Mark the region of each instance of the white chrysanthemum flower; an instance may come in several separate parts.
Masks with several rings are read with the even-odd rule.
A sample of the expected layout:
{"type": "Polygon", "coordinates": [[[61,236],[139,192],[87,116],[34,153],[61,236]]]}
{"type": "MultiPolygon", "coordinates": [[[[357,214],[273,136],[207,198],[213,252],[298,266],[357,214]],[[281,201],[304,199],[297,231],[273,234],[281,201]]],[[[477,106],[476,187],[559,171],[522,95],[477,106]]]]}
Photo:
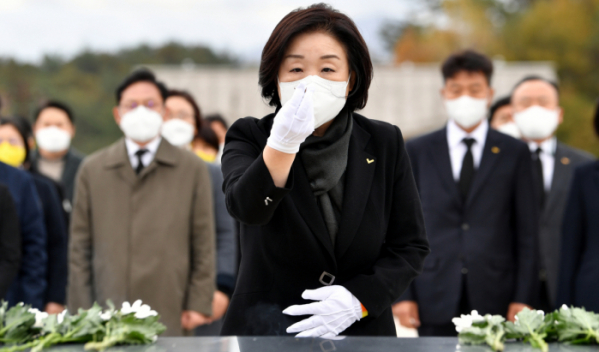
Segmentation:
{"type": "Polygon", "coordinates": [[[473,323],[481,322],[485,320],[485,318],[479,314],[477,310],[473,310],[471,313],[471,316],[473,320],[473,323]]]}
{"type": "Polygon", "coordinates": [[[38,328],[42,328],[43,326],[43,320],[48,317],[48,313],[39,311],[40,310],[33,308],[31,308],[27,310],[29,311],[29,312],[35,315],[35,323],[33,327],[38,328]]]}
{"type": "Polygon", "coordinates": [[[131,314],[135,314],[135,317],[139,319],[144,319],[148,317],[157,315],[157,311],[151,310],[150,306],[146,304],[142,304],[142,300],[137,300],[131,306],[128,302],[124,302],[121,309],[121,313],[124,315],[131,314]]]}
{"type": "Polygon", "coordinates": [[[569,310],[569,307],[565,304],[563,304],[561,308],[563,310],[569,310]]]}
{"type": "Polygon", "coordinates": [[[457,318],[453,318],[452,321],[454,324],[458,333],[462,331],[463,329],[472,327],[472,324],[475,323],[484,321],[484,317],[480,316],[476,310],[473,310],[470,315],[461,315],[461,317],[457,318]]]}
{"type": "Polygon", "coordinates": [[[60,313],[57,315],[57,320],[58,324],[61,324],[63,322],[68,310],[66,309],[64,310],[60,313]]]}
{"type": "Polygon", "coordinates": [[[542,310],[538,310],[536,311],[537,313],[538,314],[544,317],[545,315],[544,311],[542,310]]]}
{"type": "Polygon", "coordinates": [[[157,312],[151,309],[149,305],[143,304],[140,308],[135,314],[135,317],[139,319],[143,319],[147,318],[151,316],[156,316],[157,314],[157,312]]]}
{"type": "Polygon", "coordinates": [[[121,313],[124,315],[135,313],[138,311],[142,304],[142,300],[136,300],[132,305],[128,302],[123,302],[121,310],[121,313]]]}
{"type": "Polygon", "coordinates": [[[100,317],[103,319],[101,320],[107,321],[111,319],[112,317],[112,312],[108,310],[100,314],[100,317]]]}

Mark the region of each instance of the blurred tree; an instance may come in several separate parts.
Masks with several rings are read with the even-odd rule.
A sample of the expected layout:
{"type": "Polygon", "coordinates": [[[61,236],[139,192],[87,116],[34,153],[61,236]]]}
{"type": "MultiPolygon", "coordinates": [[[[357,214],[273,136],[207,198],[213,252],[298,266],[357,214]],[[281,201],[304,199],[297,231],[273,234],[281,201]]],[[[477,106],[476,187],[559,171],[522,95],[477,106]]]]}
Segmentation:
{"type": "Polygon", "coordinates": [[[236,60],[225,54],[217,54],[209,48],[201,46],[187,46],[173,42],[158,47],[154,47],[142,44],[136,47],[121,50],[116,53],[102,53],[86,50],[69,60],[53,55],[46,55],[39,65],[23,64],[11,59],[0,59],[0,97],[2,98],[1,115],[20,115],[30,117],[41,102],[48,99],[55,99],[63,101],[72,107],[76,117],[77,134],[73,143],[75,147],[86,153],[90,153],[111,143],[121,136],[118,126],[114,122],[112,115],[112,108],[115,104],[114,90],[123,78],[134,68],[146,64],[179,64],[189,59],[198,64],[235,64],[236,60]]]}
{"type": "MultiPolygon", "coordinates": [[[[553,61],[556,65],[562,91],[561,102],[565,110],[565,120],[558,132],[558,138],[569,144],[599,154],[599,144],[590,127],[593,104],[599,93],[599,71],[595,68],[599,60],[599,8],[599,0],[426,0],[429,11],[435,20],[430,23],[408,22],[395,27],[396,33],[393,49],[396,64],[406,61],[419,62],[439,62],[456,50],[471,48],[493,56],[501,56],[507,60],[522,61],[553,61]]],[[[393,43],[392,30],[387,28],[381,34],[384,40],[393,43]]]]}

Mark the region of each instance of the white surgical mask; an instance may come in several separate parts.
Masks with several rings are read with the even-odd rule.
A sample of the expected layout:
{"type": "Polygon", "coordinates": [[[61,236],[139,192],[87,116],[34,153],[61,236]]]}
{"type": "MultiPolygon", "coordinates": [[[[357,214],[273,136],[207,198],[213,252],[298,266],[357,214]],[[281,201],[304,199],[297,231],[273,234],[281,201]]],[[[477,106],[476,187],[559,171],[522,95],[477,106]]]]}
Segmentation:
{"type": "Polygon", "coordinates": [[[299,80],[291,82],[279,82],[281,97],[281,104],[283,105],[290,100],[296,87],[302,82],[307,82],[306,88],[312,87],[313,91],[314,121],[315,128],[319,127],[335,118],[343,108],[346,102],[346,93],[349,80],[340,82],[328,80],[315,75],[311,75],[299,80]]]}
{"type": "Polygon", "coordinates": [[[162,116],[157,112],[150,109],[142,105],[128,112],[121,117],[120,128],[127,137],[137,142],[147,142],[153,139],[159,135],[163,120],[162,116]]]}
{"type": "Polygon", "coordinates": [[[558,126],[559,122],[559,109],[551,110],[535,105],[514,114],[514,120],[525,138],[532,140],[540,140],[548,138],[554,133],[558,126]]]}
{"type": "Polygon", "coordinates": [[[521,132],[516,123],[512,122],[509,122],[502,125],[497,128],[498,131],[513,137],[513,138],[520,139],[522,136],[521,132]]]}
{"type": "Polygon", "coordinates": [[[466,95],[464,95],[456,99],[446,100],[444,101],[446,110],[449,118],[455,121],[460,126],[467,129],[474,126],[485,118],[487,113],[487,106],[488,102],[487,99],[476,99],[466,95]]]}
{"type": "Polygon", "coordinates": [[[194,126],[180,119],[171,119],[163,123],[162,128],[161,134],[167,141],[173,145],[178,147],[182,147],[190,144],[194,138],[194,134],[195,130],[194,126]]]}
{"type": "Polygon", "coordinates": [[[68,149],[70,145],[71,139],[71,134],[62,129],[54,126],[50,126],[38,130],[35,134],[37,144],[40,148],[45,150],[49,152],[60,152],[68,149]]]}

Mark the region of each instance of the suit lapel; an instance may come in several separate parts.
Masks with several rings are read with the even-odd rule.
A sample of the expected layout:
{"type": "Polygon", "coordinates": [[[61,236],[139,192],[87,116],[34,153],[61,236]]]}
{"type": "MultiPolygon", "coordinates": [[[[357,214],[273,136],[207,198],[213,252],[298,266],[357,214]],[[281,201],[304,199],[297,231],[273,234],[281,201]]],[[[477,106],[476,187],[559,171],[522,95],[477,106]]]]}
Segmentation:
{"type": "Polygon", "coordinates": [[[366,150],[365,150],[371,137],[369,133],[362,129],[354,120],[351,139],[349,145],[347,169],[345,174],[346,180],[344,192],[341,221],[337,238],[336,249],[337,258],[340,258],[347,250],[351,244],[356,234],[363,217],[370,193],[372,182],[377,164],[377,158],[366,150]]]}
{"type": "Polygon", "coordinates": [[[310,229],[315,236],[322,244],[333,259],[335,258],[333,244],[327,229],[318,204],[316,199],[310,187],[309,182],[301,157],[297,156],[294,161],[293,168],[294,186],[289,194],[291,197],[295,206],[310,229]]]}
{"type": "Polygon", "coordinates": [[[489,128],[480,164],[478,170],[477,170],[471,187],[468,193],[466,204],[468,206],[473,200],[476,195],[481,189],[487,179],[494,169],[495,165],[501,154],[502,144],[500,140],[496,138],[495,133],[499,133],[501,132],[496,132],[489,128]]]}
{"type": "Polygon", "coordinates": [[[443,128],[437,132],[438,134],[434,140],[432,147],[428,149],[429,156],[438,172],[439,177],[444,187],[449,194],[451,194],[456,206],[461,208],[462,202],[458,187],[455,180],[454,180],[447,137],[447,129],[443,128]]]}
{"type": "Polygon", "coordinates": [[[110,169],[114,169],[118,176],[131,186],[135,186],[138,180],[138,178],[135,172],[131,166],[127,153],[125,142],[124,138],[115,144],[107,158],[105,165],[105,168],[110,169]]]}
{"type": "Polygon", "coordinates": [[[158,164],[164,165],[168,165],[172,166],[176,164],[177,158],[177,148],[173,146],[169,143],[163,139],[162,140],[156,152],[155,157],[149,165],[143,169],[138,178],[141,179],[145,178],[148,174],[152,173],[158,166],[158,164]]]}

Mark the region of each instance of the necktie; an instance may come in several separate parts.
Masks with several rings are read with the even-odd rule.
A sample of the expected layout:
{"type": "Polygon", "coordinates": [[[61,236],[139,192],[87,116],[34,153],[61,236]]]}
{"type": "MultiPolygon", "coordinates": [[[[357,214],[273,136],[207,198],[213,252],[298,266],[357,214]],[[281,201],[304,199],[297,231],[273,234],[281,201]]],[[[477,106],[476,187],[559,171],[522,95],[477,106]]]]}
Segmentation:
{"type": "Polygon", "coordinates": [[[543,166],[540,157],[541,152],[542,154],[542,150],[539,146],[532,155],[533,163],[533,169],[535,181],[535,185],[536,191],[539,197],[539,203],[542,209],[544,203],[545,197],[545,193],[543,173],[543,166]]]}
{"type": "Polygon", "coordinates": [[[471,148],[475,141],[474,139],[470,138],[466,138],[462,140],[467,145],[467,151],[464,157],[460,174],[459,185],[460,192],[463,199],[466,199],[469,190],[475,173],[474,166],[474,162],[472,153],[471,148]]]}
{"type": "Polygon", "coordinates": [[[135,154],[136,158],[137,156],[138,164],[135,170],[136,174],[138,174],[139,175],[144,168],[145,167],[142,160],[142,156],[149,151],[145,149],[139,149],[135,154]]]}

